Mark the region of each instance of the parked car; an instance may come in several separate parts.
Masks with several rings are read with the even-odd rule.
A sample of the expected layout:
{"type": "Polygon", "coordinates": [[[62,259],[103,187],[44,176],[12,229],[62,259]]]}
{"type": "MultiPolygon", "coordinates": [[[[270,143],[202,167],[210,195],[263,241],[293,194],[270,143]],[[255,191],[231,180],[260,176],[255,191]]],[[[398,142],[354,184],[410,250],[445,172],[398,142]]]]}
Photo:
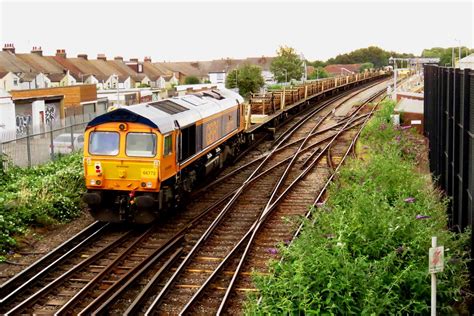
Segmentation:
{"type": "Polygon", "coordinates": [[[82,149],[84,144],[84,137],[82,133],[74,133],[72,134],[73,142],[71,145],[71,134],[65,133],[67,134],[61,134],[54,139],[53,141],[54,153],[66,154],[70,153],[74,150],[75,151],[82,149]]]}

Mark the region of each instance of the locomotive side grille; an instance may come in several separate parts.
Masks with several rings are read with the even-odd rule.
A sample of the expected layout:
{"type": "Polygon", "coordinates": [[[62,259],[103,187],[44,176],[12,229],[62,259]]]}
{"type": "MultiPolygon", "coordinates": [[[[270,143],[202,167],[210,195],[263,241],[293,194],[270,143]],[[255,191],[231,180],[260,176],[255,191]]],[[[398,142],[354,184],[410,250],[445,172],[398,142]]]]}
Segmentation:
{"type": "Polygon", "coordinates": [[[164,112],[168,114],[175,114],[183,112],[189,110],[189,109],[180,105],[169,100],[163,100],[165,101],[160,101],[148,104],[151,106],[164,112]]]}

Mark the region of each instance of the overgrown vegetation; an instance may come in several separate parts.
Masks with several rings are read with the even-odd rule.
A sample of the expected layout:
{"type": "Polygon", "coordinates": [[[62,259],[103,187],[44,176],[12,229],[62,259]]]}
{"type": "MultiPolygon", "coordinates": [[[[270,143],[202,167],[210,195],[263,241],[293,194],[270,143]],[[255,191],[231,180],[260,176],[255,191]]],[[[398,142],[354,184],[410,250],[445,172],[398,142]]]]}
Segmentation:
{"type": "Polygon", "coordinates": [[[77,217],[80,213],[80,199],[84,190],[82,160],[82,155],[78,153],[62,157],[55,161],[41,166],[30,168],[8,167],[7,171],[0,171],[0,254],[15,247],[17,243],[15,237],[25,233],[30,226],[41,226],[64,222],[77,217]]]}
{"type": "Polygon", "coordinates": [[[353,159],[344,166],[337,179],[330,187],[327,202],[314,209],[311,220],[305,220],[302,234],[290,247],[281,246],[279,250],[285,259],[282,263],[272,262],[270,276],[254,276],[262,297],[261,305],[254,299],[248,302],[246,314],[346,314],[367,315],[390,314],[428,314],[430,301],[430,276],[428,272],[428,250],[431,245],[431,236],[437,236],[439,245],[445,245],[445,271],[438,275],[438,309],[441,314],[449,314],[456,303],[466,298],[465,290],[468,283],[468,272],[467,268],[469,233],[456,234],[447,230],[446,201],[439,192],[433,189],[428,175],[415,172],[415,151],[407,135],[411,131],[393,127],[389,120],[394,106],[392,102],[385,102],[382,109],[365,129],[362,137],[363,159],[353,159]]]}

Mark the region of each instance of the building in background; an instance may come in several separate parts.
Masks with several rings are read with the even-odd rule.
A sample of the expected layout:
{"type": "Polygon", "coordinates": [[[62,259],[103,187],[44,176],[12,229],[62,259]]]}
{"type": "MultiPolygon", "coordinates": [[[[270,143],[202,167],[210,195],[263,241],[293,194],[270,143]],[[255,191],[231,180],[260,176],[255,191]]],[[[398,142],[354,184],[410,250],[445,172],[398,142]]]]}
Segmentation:
{"type": "Polygon", "coordinates": [[[459,60],[458,65],[460,69],[474,69],[474,54],[471,54],[459,60]]]}

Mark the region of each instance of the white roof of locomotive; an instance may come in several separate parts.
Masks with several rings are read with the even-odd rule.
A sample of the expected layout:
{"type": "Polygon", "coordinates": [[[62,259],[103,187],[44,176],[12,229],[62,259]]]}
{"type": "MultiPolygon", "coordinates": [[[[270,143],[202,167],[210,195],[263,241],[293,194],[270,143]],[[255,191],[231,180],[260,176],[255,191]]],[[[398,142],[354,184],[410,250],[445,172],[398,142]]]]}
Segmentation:
{"type": "MultiPolygon", "coordinates": [[[[177,121],[180,127],[184,127],[203,119],[222,112],[235,106],[239,103],[243,103],[243,98],[235,92],[223,87],[211,90],[219,93],[224,98],[220,100],[210,96],[202,95],[208,91],[196,92],[198,93],[158,101],[138,104],[125,107],[103,114],[103,117],[115,111],[127,110],[147,119],[156,125],[162,134],[169,133],[175,129],[175,121],[177,121]],[[170,114],[160,109],[153,106],[152,104],[158,104],[166,101],[170,101],[186,109],[178,113],[170,114]]],[[[94,124],[94,120],[90,122],[94,124]]]]}

